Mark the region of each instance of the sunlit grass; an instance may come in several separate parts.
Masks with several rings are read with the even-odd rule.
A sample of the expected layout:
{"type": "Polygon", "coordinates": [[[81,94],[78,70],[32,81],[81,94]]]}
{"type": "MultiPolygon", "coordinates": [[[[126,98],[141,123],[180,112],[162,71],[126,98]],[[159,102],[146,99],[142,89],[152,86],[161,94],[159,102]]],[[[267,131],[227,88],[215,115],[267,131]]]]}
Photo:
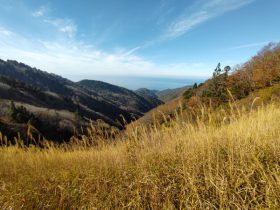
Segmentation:
{"type": "MultiPolygon", "coordinates": [[[[270,105],[248,113],[236,112],[229,114],[222,112],[212,114],[204,110],[199,114],[195,122],[190,123],[179,114],[171,121],[167,120],[164,125],[147,128],[141,126],[130,128],[127,134],[119,136],[114,143],[99,139],[95,147],[87,147],[79,145],[71,146],[67,149],[51,147],[49,149],[6,147],[0,148],[0,207],[6,209],[12,208],[39,209],[157,209],[280,209],[280,109],[278,105],[270,105]]],[[[94,140],[84,136],[84,141],[94,140]]]]}

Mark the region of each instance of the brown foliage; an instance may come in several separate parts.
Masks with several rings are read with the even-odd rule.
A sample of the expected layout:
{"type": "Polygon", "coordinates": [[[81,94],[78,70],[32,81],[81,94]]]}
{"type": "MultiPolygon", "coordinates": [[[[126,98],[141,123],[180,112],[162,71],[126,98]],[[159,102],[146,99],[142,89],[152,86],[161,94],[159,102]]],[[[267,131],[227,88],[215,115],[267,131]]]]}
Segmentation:
{"type": "Polygon", "coordinates": [[[199,105],[200,103],[201,105],[201,97],[199,96],[192,96],[188,101],[188,106],[190,107],[194,107],[199,105]]]}
{"type": "MultiPolygon", "coordinates": [[[[280,82],[280,44],[275,44],[271,43],[263,48],[258,54],[245,64],[241,66],[236,67],[232,74],[228,76],[224,73],[215,77],[210,80],[206,81],[204,85],[196,90],[193,95],[201,96],[203,101],[210,101],[209,100],[217,102],[217,105],[221,104],[228,101],[233,95],[234,99],[241,99],[246,97],[253,91],[264,88],[269,87],[280,82]],[[228,90],[229,90],[232,96],[228,95],[228,90]]],[[[186,98],[190,107],[196,105],[197,99],[195,96],[190,98],[186,98]]]]}

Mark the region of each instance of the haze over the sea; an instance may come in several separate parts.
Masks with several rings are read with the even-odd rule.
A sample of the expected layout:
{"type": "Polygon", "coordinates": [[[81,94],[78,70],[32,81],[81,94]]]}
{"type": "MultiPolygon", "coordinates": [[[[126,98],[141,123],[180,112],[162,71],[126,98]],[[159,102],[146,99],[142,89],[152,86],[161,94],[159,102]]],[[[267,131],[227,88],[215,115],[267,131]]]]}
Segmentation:
{"type": "Polygon", "coordinates": [[[85,79],[97,80],[102,81],[123,87],[133,90],[135,90],[141,88],[147,88],[153,90],[160,90],[177,88],[192,85],[195,83],[199,83],[203,82],[208,78],[206,77],[148,77],[126,76],[94,76],[88,75],[82,76],[76,76],[74,77],[70,75],[71,76],[66,76],[69,78],[74,81],[79,81],[85,79]]]}

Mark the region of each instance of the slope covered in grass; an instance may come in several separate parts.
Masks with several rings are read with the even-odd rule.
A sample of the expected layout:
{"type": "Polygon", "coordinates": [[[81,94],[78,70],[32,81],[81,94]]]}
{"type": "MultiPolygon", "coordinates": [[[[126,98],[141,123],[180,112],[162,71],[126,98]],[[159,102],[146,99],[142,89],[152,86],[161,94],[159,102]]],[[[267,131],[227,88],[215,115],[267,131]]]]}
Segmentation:
{"type": "Polygon", "coordinates": [[[203,109],[194,123],[190,123],[179,114],[174,121],[154,127],[149,130],[143,127],[136,127],[124,135],[119,137],[115,143],[111,144],[105,141],[84,137],[84,142],[95,140],[98,146],[89,148],[81,145],[74,145],[62,148],[56,148],[52,147],[47,150],[41,150],[33,148],[20,149],[16,147],[0,147],[0,207],[5,209],[9,208],[38,209],[77,209],[173,209],[177,208],[192,209],[280,209],[280,105],[273,104],[248,113],[244,113],[240,110],[232,110],[232,114],[226,114],[222,111],[212,114],[203,109]]]}

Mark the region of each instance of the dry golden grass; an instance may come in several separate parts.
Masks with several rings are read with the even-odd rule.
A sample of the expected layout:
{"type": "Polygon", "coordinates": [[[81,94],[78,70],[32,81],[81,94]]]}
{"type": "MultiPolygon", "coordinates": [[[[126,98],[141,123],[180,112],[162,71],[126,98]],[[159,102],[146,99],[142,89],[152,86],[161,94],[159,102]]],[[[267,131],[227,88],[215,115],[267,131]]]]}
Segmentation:
{"type": "Polygon", "coordinates": [[[20,149],[15,147],[0,148],[0,209],[131,209],[280,209],[280,109],[278,105],[270,105],[246,114],[239,113],[226,116],[221,112],[219,118],[224,120],[218,122],[216,115],[202,112],[194,125],[179,116],[173,121],[167,123],[150,131],[143,127],[138,127],[118,138],[114,144],[100,141],[96,147],[90,148],[74,145],[67,149],[51,148],[44,150],[33,148],[20,149]]]}

